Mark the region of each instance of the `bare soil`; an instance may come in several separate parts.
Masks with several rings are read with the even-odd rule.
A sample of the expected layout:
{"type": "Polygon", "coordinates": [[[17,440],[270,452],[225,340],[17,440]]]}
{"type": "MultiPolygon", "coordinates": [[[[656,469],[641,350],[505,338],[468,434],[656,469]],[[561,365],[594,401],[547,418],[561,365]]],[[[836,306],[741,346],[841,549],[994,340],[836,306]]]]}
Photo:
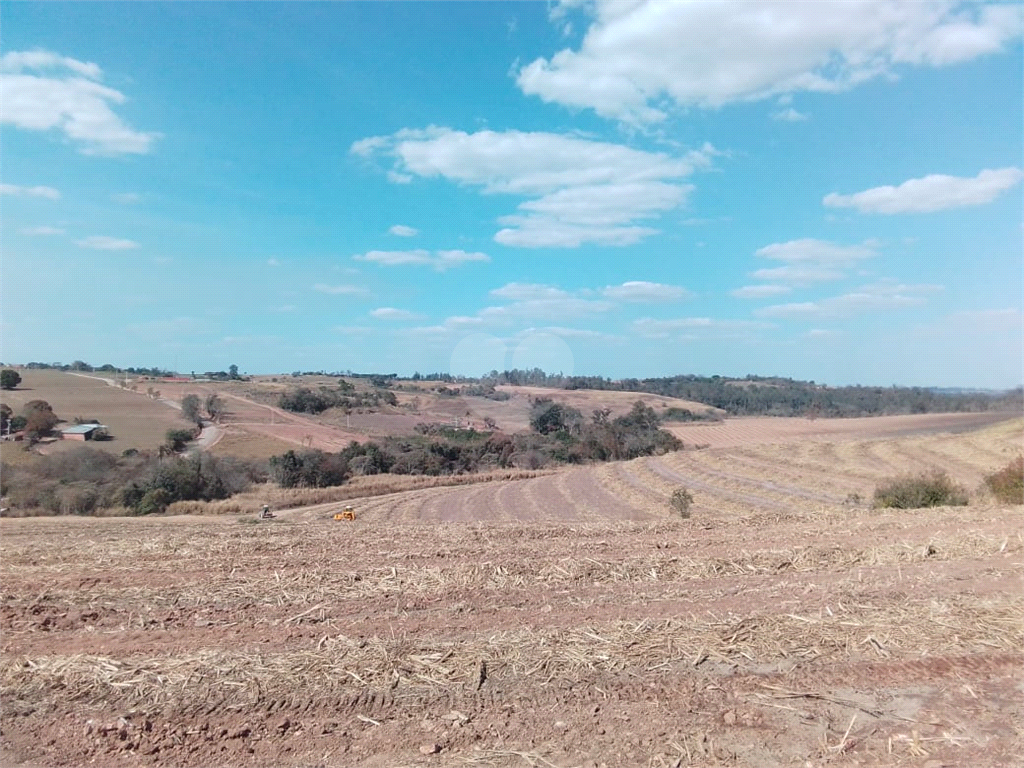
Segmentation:
{"type": "Polygon", "coordinates": [[[27,766],[390,766],[810,765],[1009,766],[1024,762],[1022,643],[1023,508],[998,506],[977,492],[970,506],[907,511],[875,511],[851,498],[894,470],[937,464],[970,486],[1020,451],[1023,424],[1017,419],[972,432],[839,442],[811,440],[684,452],[512,481],[412,491],[358,502],[356,522],[333,522],[330,505],[289,511],[263,524],[246,517],[0,520],[0,763],[27,766]],[[670,514],[667,495],[684,480],[698,500],[688,520],[670,514]]]}

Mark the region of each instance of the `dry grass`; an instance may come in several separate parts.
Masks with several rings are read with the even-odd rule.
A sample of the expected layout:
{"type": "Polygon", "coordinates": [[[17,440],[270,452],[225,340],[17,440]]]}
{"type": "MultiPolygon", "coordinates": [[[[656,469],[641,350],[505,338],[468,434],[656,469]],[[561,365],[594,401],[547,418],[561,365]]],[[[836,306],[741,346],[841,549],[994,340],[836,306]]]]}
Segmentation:
{"type": "Polygon", "coordinates": [[[280,455],[290,450],[296,450],[297,446],[293,443],[278,439],[273,436],[244,431],[240,428],[228,426],[222,438],[211,449],[212,453],[218,455],[260,460],[268,459],[274,456],[280,455]]]}
{"type": "Polygon", "coordinates": [[[603,623],[569,629],[499,631],[457,640],[404,636],[365,639],[325,634],[312,650],[277,653],[246,650],[203,650],[171,656],[116,658],[78,654],[4,659],[0,664],[0,692],[6,700],[39,701],[58,689],[62,698],[87,704],[157,711],[189,711],[220,703],[229,708],[245,708],[282,698],[294,701],[297,690],[308,700],[337,698],[366,687],[393,691],[393,697],[438,695],[445,690],[472,690],[479,686],[482,661],[491,680],[530,680],[538,685],[578,679],[583,670],[648,675],[655,670],[692,668],[707,659],[727,663],[767,663],[788,659],[808,660],[858,649],[865,658],[914,657],[925,627],[930,650],[934,653],[1015,652],[1024,640],[1019,618],[1024,603],[1019,596],[1007,595],[987,600],[961,599],[900,604],[863,604],[813,615],[784,614],[743,618],[686,618],[603,623]]]}

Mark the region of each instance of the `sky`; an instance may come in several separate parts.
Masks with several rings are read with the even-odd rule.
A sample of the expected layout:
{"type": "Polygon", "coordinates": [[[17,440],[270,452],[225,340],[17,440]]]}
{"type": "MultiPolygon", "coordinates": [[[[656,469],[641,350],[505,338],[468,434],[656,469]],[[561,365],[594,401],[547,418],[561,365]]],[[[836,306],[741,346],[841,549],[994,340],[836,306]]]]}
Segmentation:
{"type": "Polygon", "coordinates": [[[312,370],[476,375],[515,367],[617,378],[679,375],[776,375],[833,384],[1011,387],[1023,383],[1024,10],[1020,4],[854,0],[838,3],[572,1],[545,3],[4,3],[0,8],[0,357],[6,363],[85,361],[201,372],[229,368],[253,374],[312,370]]]}

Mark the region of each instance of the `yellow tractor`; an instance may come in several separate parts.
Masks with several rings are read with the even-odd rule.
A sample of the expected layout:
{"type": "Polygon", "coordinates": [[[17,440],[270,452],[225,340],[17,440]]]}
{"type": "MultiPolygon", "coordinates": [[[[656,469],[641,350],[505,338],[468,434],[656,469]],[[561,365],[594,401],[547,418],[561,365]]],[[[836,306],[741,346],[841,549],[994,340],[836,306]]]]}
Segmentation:
{"type": "Polygon", "coordinates": [[[356,518],[355,512],[351,506],[346,506],[343,511],[335,513],[333,517],[334,521],[354,521],[356,518]]]}

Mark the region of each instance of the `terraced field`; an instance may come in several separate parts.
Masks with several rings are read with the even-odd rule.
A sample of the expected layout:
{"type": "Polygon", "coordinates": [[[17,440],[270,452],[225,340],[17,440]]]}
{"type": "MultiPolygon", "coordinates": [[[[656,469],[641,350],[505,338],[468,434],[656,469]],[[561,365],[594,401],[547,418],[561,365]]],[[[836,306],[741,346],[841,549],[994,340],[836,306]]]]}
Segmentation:
{"type": "Polygon", "coordinates": [[[1004,465],[1021,449],[1024,424],[1018,419],[972,432],[883,439],[759,444],[691,451],[517,480],[416,490],[358,501],[356,522],[327,520],[330,506],[293,510],[263,524],[246,517],[0,519],[0,765],[25,766],[390,766],[709,766],[1015,766],[1024,761],[1024,630],[1024,507],[1000,505],[976,492],[969,506],[909,511],[873,510],[851,499],[893,472],[940,466],[974,491],[984,474],[1004,465]],[[666,495],[681,483],[692,489],[697,503],[689,520],[670,515],[666,495]]]}
{"type": "MultiPolygon", "coordinates": [[[[695,497],[697,515],[715,513],[792,513],[868,503],[878,481],[902,473],[942,469],[973,491],[981,485],[984,475],[1002,467],[1021,449],[1021,422],[1003,417],[1000,423],[964,435],[948,432],[891,439],[867,439],[838,441],[808,440],[743,445],[676,452],[660,456],[565,470],[549,476],[459,488],[436,488],[353,500],[365,519],[372,522],[515,521],[558,520],[569,522],[597,522],[607,520],[660,520],[669,515],[668,500],[674,489],[684,485],[695,497]]],[[[893,417],[875,427],[881,432],[924,428],[914,417],[893,417]]],[[[323,511],[285,513],[311,519],[323,511]]],[[[775,419],[783,438],[790,438],[783,420],[775,419]]]]}

